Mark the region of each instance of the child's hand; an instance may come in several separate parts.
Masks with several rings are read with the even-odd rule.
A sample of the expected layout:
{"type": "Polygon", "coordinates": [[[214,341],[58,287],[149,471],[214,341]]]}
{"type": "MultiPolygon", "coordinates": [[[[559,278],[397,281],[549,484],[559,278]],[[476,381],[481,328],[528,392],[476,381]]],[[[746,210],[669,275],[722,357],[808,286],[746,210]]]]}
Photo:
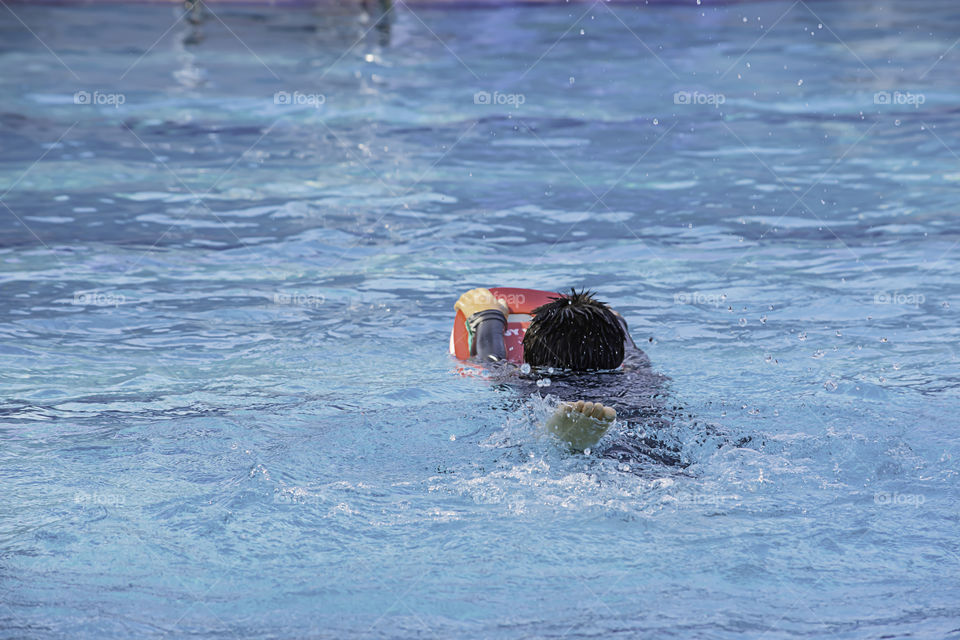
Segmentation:
{"type": "Polygon", "coordinates": [[[500,310],[505,317],[509,314],[509,310],[506,304],[501,300],[496,299],[490,290],[486,288],[475,288],[461,295],[455,305],[455,309],[463,312],[465,317],[469,318],[474,314],[481,311],[492,309],[500,310]]]}
{"type": "Polygon", "coordinates": [[[569,445],[570,449],[578,452],[593,447],[602,438],[613,423],[616,417],[616,410],[600,403],[585,402],[581,400],[575,403],[562,403],[545,425],[548,430],[569,445]]]}

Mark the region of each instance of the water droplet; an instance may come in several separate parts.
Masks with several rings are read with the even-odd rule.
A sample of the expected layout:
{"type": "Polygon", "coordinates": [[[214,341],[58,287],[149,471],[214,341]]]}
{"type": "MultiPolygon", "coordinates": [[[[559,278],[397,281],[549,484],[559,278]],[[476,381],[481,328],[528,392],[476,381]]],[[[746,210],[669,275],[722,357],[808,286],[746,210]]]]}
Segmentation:
{"type": "Polygon", "coordinates": [[[654,118],[653,121],[653,125],[657,126],[659,123],[658,119],[656,118],[654,118]]]}
{"type": "Polygon", "coordinates": [[[572,85],[575,83],[575,77],[571,76],[570,78],[569,76],[569,84],[572,85]]]}
{"type": "Polygon", "coordinates": [[[580,29],[580,35],[585,35],[585,31],[584,29],[580,29]]]}
{"type": "Polygon", "coordinates": [[[739,326],[743,327],[746,326],[747,322],[746,318],[740,318],[738,321],[739,326]]]}
{"type": "Polygon", "coordinates": [[[550,374],[554,374],[555,371],[553,367],[549,367],[547,371],[549,375],[550,374]]]}
{"type": "Polygon", "coordinates": [[[894,123],[894,125],[899,127],[901,124],[901,120],[897,119],[896,119],[894,123]]]}
{"type": "Polygon", "coordinates": [[[450,435],[449,438],[450,441],[452,442],[456,440],[456,435],[450,435]]]}
{"type": "Polygon", "coordinates": [[[804,79],[799,79],[797,83],[798,86],[802,86],[804,81],[802,80],[804,79]]]}
{"type": "Polygon", "coordinates": [[[587,448],[583,450],[584,455],[589,456],[591,455],[591,449],[589,448],[587,448]]]}
{"type": "Polygon", "coordinates": [[[527,363],[523,363],[520,367],[520,372],[523,374],[529,374],[531,370],[531,366],[527,363]]]}

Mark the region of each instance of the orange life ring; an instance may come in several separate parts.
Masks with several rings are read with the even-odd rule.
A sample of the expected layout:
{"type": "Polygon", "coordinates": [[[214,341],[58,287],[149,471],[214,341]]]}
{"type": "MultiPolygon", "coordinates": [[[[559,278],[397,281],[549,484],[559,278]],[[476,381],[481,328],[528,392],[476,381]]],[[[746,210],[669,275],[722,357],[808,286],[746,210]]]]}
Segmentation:
{"type": "MultiPolygon", "coordinates": [[[[564,297],[560,293],[528,289],[503,287],[491,287],[490,290],[496,298],[505,302],[509,310],[504,336],[506,355],[508,360],[518,364],[523,362],[523,337],[532,319],[533,310],[551,301],[551,298],[564,297]]],[[[469,336],[464,315],[459,309],[451,332],[449,349],[451,354],[461,360],[470,359],[469,336]]]]}

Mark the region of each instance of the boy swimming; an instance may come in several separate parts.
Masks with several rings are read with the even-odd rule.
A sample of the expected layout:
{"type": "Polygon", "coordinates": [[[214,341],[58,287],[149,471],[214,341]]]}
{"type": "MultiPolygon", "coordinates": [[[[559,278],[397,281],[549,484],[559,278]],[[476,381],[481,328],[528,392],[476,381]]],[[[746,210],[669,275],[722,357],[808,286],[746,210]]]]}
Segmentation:
{"type": "MultiPolygon", "coordinates": [[[[577,452],[593,447],[609,430],[618,414],[628,419],[643,420],[659,415],[657,404],[659,382],[663,377],[652,373],[648,358],[634,343],[622,316],[587,291],[571,291],[569,295],[555,297],[532,311],[533,317],[523,337],[523,361],[539,370],[554,369],[556,384],[551,384],[551,393],[562,401],[554,413],[545,423],[545,427],[577,452]]],[[[455,304],[455,309],[464,313],[471,338],[471,356],[481,362],[489,363],[506,361],[504,336],[509,310],[504,301],[485,288],[477,288],[464,293],[455,304]]],[[[621,446],[612,447],[622,453],[634,453],[621,446]]],[[[644,452],[650,457],[664,461],[663,456],[644,452]]],[[[669,462],[676,463],[671,454],[669,462]]]]}

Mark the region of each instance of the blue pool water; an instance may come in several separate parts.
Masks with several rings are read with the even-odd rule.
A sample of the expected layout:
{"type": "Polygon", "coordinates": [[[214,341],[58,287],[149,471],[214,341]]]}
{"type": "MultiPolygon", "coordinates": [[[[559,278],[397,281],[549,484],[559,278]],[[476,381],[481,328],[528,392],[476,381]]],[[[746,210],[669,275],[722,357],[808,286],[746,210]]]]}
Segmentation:
{"type": "MultiPolygon", "coordinates": [[[[929,638],[960,637],[958,247],[960,12],[951,2],[912,1],[613,4],[470,8],[398,6],[387,28],[348,6],[275,8],[220,5],[193,23],[170,5],[0,6],[0,375],[0,515],[0,637],[142,637],[263,638],[929,638]],[[665,384],[666,402],[684,408],[658,435],[679,442],[686,467],[605,458],[564,454],[538,427],[553,399],[524,400],[508,387],[458,375],[446,351],[454,301],[461,291],[477,286],[591,287],[623,313],[665,384]]],[[[617,438],[643,437],[646,425],[619,424],[617,438]]]]}

